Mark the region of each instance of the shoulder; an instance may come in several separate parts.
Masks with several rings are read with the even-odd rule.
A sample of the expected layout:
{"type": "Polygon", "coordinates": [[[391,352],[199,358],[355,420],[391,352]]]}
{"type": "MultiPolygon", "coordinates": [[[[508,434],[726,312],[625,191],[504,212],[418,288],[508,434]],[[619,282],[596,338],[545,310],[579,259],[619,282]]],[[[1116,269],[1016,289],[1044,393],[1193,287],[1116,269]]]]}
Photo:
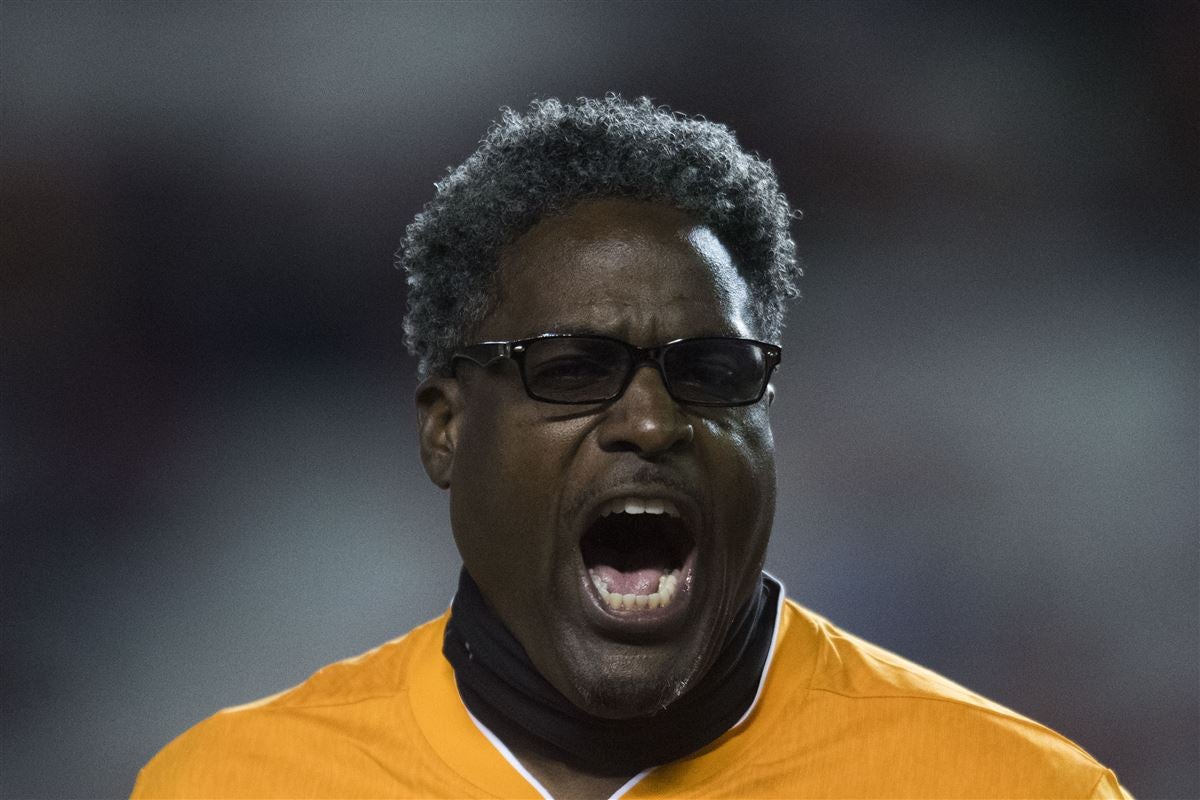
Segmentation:
{"type": "Polygon", "coordinates": [[[832,758],[854,755],[868,774],[875,771],[893,781],[910,776],[922,793],[974,794],[986,787],[991,794],[1085,797],[1098,788],[1110,772],[1071,740],[926,668],[849,633],[789,600],[785,605],[786,637],[803,640],[815,663],[806,690],[794,695],[796,718],[821,729],[832,758]]]}
{"type": "Polygon", "coordinates": [[[347,776],[367,776],[375,766],[373,756],[360,742],[365,732],[374,741],[376,730],[387,729],[389,744],[403,747],[406,734],[412,731],[407,699],[411,661],[440,652],[443,619],[439,618],[361,655],[324,667],[299,685],[258,701],[222,710],[189,729],[167,745],[140,771],[133,797],[235,797],[306,796],[329,794],[347,776]]]}
{"type": "Polygon", "coordinates": [[[798,628],[812,638],[817,662],[810,689],[838,694],[850,698],[905,698],[954,703],[969,709],[1024,719],[1014,712],[977,694],[933,671],[841,629],[828,620],[789,599],[785,603],[785,613],[789,618],[789,629],[798,628]]]}

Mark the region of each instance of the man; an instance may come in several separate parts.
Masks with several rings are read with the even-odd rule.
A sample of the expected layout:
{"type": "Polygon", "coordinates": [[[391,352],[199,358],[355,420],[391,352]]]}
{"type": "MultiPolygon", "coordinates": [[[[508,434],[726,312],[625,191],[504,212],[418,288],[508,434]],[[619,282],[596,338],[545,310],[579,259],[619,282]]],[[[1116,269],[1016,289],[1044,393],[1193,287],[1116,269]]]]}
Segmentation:
{"type": "Polygon", "coordinates": [[[449,492],[452,529],[465,566],[449,613],[363,656],[324,669],[296,688],[257,703],[219,713],[171,743],[141,772],[134,796],[604,797],[673,795],[715,797],[1121,797],[1115,776],[1066,739],[917,666],[853,637],[793,603],[762,567],[773,520],[775,481],[769,411],[784,307],[799,274],[788,229],[791,213],[769,165],[741,150],[725,127],[612,97],[567,105],[541,101],[523,115],[508,112],[408,229],[401,258],[411,282],[407,340],[420,360],[420,455],[431,480],[449,492]]]}

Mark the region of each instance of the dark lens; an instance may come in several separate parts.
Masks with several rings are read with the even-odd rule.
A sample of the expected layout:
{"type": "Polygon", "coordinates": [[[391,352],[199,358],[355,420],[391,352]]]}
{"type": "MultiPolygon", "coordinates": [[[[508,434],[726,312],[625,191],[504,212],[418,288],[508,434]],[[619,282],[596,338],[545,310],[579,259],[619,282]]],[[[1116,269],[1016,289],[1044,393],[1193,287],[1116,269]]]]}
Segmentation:
{"type": "Polygon", "coordinates": [[[734,404],[750,402],[762,395],[766,376],[766,356],[761,346],[754,342],[734,339],[697,339],[681,342],[668,348],[664,356],[665,371],[673,393],[679,401],[712,404],[734,404]]]}
{"type": "Polygon", "coordinates": [[[526,385],[532,394],[544,400],[572,403],[596,402],[611,399],[619,391],[628,366],[628,353],[619,343],[605,339],[585,337],[550,337],[529,342],[524,360],[526,385]]]}

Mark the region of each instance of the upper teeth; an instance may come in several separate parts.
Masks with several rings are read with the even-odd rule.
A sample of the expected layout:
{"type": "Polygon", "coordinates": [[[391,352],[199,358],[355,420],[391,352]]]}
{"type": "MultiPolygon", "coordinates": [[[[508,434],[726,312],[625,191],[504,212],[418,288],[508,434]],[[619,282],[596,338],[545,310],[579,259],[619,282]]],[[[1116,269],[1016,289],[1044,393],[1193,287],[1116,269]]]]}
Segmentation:
{"type": "Polygon", "coordinates": [[[600,510],[600,516],[604,517],[614,513],[637,514],[666,514],[673,517],[680,517],[680,513],[676,506],[669,500],[656,498],[646,499],[629,497],[631,498],[616,498],[605,503],[600,510]]]}

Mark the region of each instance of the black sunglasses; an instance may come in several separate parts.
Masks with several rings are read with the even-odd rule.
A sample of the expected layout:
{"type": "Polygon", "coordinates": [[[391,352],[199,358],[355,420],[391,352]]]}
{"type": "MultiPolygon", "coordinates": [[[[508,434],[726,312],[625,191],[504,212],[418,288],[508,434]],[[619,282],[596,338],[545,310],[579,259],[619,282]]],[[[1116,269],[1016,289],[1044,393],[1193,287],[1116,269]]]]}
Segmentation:
{"type": "Polygon", "coordinates": [[[528,396],[538,401],[563,404],[583,404],[613,401],[623,394],[638,367],[646,361],[655,364],[671,397],[678,403],[701,406],[740,406],[755,403],[764,395],[771,374],[781,361],[781,347],[755,340],[723,337],[704,337],[677,339],[656,347],[641,348],[607,336],[549,334],[521,340],[485,342],[461,348],[452,357],[452,364],[462,358],[486,368],[503,357],[516,361],[528,396]]]}

